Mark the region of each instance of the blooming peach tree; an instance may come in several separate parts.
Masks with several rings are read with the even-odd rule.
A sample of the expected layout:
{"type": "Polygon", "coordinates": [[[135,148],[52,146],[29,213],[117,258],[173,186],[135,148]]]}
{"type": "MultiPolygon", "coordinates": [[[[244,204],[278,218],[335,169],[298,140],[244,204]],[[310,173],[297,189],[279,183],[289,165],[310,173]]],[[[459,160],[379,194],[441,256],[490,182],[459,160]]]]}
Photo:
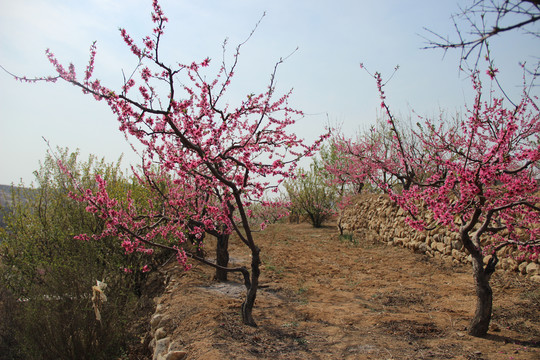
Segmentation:
{"type": "Polygon", "coordinates": [[[73,197],[88,204],[87,210],[108,221],[102,236],[117,236],[127,252],[139,251],[151,252],[154,247],[166,248],[175,252],[180,263],[189,269],[189,256],[225,271],[240,271],[243,275],[247,293],[242,306],[243,323],[256,326],[252,313],[259,283],[260,267],[260,249],[256,244],[253,232],[266,224],[260,224],[254,229],[250,221],[250,204],[259,201],[268,190],[276,190],[276,185],[293,173],[297,162],[302,156],[312,156],[325,136],[309,146],[288,130],[302,113],[288,106],[289,93],[275,99],[274,80],[280,60],[275,66],[267,90],[262,94],[247,94],[236,107],[225,104],[223,99],[233,78],[242,44],[237,47],[231,67],[222,62],[215,80],[207,81],[205,70],[210,64],[210,58],[188,64],[167,65],[161,57],[160,44],[167,20],[158,2],[154,0],[152,18],[155,26],[151,35],[144,37],[140,43],[131,38],[126,30],[121,29],[121,35],[139,64],[131,77],[126,79],[121,89],[115,90],[109,88],[93,77],[96,48],[94,43],[90,50],[90,60],[82,78],[78,77],[72,64],[66,69],[49,50],[47,55],[58,76],[38,79],[18,78],[27,81],[45,80],[49,81],[64,80],[78,87],[98,101],[104,101],[116,115],[122,132],[144,146],[142,167],[135,171],[139,181],[151,190],[154,195],[143,208],[128,199],[122,202],[109,196],[105,181],[98,176],[96,180],[99,186],[97,192],[81,188],[73,197]],[[251,257],[250,271],[245,267],[230,268],[213,263],[186,250],[187,238],[203,239],[204,234],[229,236],[233,232],[249,250],[251,257]]]}
{"type": "MultiPolygon", "coordinates": [[[[468,329],[472,336],[482,336],[487,333],[491,317],[493,296],[490,284],[490,278],[498,261],[498,252],[507,246],[516,247],[528,254],[531,259],[537,259],[540,253],[540,199],[538,195],[538,162],[540,158],[540,112],[535,99],[525,90],[518,106],[507,109],[502,99],[491,96],[484,101],[482,86],[478,73],[472,74],[472,81],[476,94],[473,106],[460,121],[446,123],[437,119],[424,119],[412,133],[417,144],[413,151],[402,142],[403,136],[387,104],[380,73],[374,73],[383,108],[392,133],[391,139],[395,158],[392,162],[380,163],[371,161],[373,171],[381,170],[382,166],[388,166],[391,174],[407,174],[408,186],[393,188],[384,183],[379,184],[398,205],[408,212],[408,224],[420,231],[432,229],[437,226],[445,226],[457,232],[463,246],[471,256],[477,299],[476,311],[468,329]]],[[[365,149],[364,158],[372,159],[377,157],[365,149]]],[[[493,72],[488,76],[495,77],[493,72]]]]}
{"type": "Polygon", "coordinates": [[[358,161],[359,156],[361,159],[366,154],[363,150],[361,141],[357,142],[346,138],[342,133],[336,133],[331,137],[329,146],[320,149],[322,166],[327,178],[328,182],[337,188],[340,196],[344,196],[348,194],[360,194],[367,181],[369,170],[369,165],[367,161],[358,161]]]}
{"type": "MultiPolygon", "coordinates": [[[[323,162],[326,170],[334,184],[350,194],[360,193],[368,185],[372,191],[375,188],[387,192],[391,189],[407,189],[412,185],[413,179],[425,176],[423,169],[419,164],[425,161],[426,155],[410,124],[395,121],[390,109],[384,100],[384,92],[381,105],[388,119],[377,119],[376,124],[366,131],[357,134],[355,138],[350,138],[339,131],[335,133],[331,139],[332,149],[336,154],[323,162]],[[403,158],[400,154],[406,154],[407,158],[403,158]]],[[[380,90],[384,85],[379,73],[371,74],[376,80],[380,90]]]]}

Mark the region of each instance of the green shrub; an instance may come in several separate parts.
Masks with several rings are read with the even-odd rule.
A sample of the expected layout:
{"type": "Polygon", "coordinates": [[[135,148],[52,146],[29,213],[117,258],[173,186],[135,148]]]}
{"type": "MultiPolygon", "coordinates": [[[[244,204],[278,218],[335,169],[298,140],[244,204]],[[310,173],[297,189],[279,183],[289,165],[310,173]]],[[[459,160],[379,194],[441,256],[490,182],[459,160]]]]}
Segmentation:
{"type": "MultiPolygon", "coordinates": [[[[4,229],[0,229],[0,270],[0,309],[13,308],[2,321],[10,324],[10,335],[0,326],[1,347],[9,343],[12,358],[51,359],[110,359],[121,355],[130,339],[126,329],[128,323],[133,321],[140,304],[138,296],[146,275],[139,271],[143,265],[154,260],[142,254],[127,255],[114,238],[97,241],[85,241],[73,239],[75,235],[99,233],[104,227],[104,221],[86,212],[84,205],[70,198],[68,194],[73,188],[72,180],[59,169],[54,158],[49,154],[35,175],[38,187],[29,189],[21,187],[13,188],[11,209],[4,218],[6,225],[4,229]],[[92,288],[97,279],[108,284],[106,291],[107,301],[100,308],[101,321],[97,321],[92,301],[92,288]],[[133,273],[125,273],[124,268],[134,269],[133,273]]],[[[76,181],[91,188],[96,171],[108,180],[112,191],[119,196],[136,187],[135,183],[124,177],[120,171],[119,164],[107,164],[92,157],[87,162],[78,164],[76,154],[63,150],[58,153],[63,163],[70,171],[76,181]]]]}
{"type": "Polygon", "coordinates": [[[323,222],[335,215],[338,198],[338,193],[335,187],[328,184],[325,177],[321,166],[315,161],[310,167],[309,172],[298,168],[295,178],[286,182],[284,185],[291,203],[290,210],[293,215],[306,216],[311,224],[315,227],[321,227],[323,222]]]}

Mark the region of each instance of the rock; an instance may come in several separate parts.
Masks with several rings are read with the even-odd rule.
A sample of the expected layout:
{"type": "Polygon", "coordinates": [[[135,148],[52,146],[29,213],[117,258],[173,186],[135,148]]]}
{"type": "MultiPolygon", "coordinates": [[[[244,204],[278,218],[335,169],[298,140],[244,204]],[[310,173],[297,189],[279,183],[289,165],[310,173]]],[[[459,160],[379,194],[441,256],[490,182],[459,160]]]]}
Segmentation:
{"type": "Polygon", "coordinates": [[[446,245],[450,245],[452,244],[452,240],[451,237],[447,236],[445,236],[443,240],[444,244],[446,245]]]}
{"type": "Polygon", "coordinates": [[[162,319],[163,315],[156,313],[151,318],[150,322],[151,330],[154,331],[159,325],[162,319]]]}
{"type": "Polygon", "coordinates": [[[166,329],[171,329],[172,327],[173,318],[172,318],[168,315],[163,315],[159,323],[158,327],[162,327],[166,329]]]}
{"type": "Polygon", "coordinates": [[[165,359],[168,360],[182,360],[186,358],[187,358],[188,353],[185,351],[173,351],[168,353],[165,359]]]}
{"type": "Polygon", "coordinates": [[[177,337],[176,341],[171,341],[169,346],[168,351],[171,352],[183,350],[184,346],[183,345],[179,340],[177,337]]]}
{"type": "Polygon", "coordinates": [[[444,249],[444,254],[448,256],[451,256],[452,254],[452,249],[450,245],[446,245],[444,249]]]}
{"type": "Polygon", "coordinates": [[[540,275],[532,275],[530,279],[532,280],[540,283],[540,275]]]}
{"type": "Polygon", "coordinates": [[[168,335],[163,327],[161,327],[157,329],[154,335],[155,339],[158,340],[165,338],[168,335]]]}
{"type": "Polygon", "coordinates": [[[532,262],[527,265],[525,270],[527,274],[527,275],[531,275],[531,276],[539,274],[539,269],[540,271],[539,265],[533,262],[532,262]]]}
{"type": "Polygon", "coordinates": [[[157,360],[161,357],[166,353],[169,346],[170,341],[171,340],[167,337],[157,341],[156,344],[154,351],[153,360],[157,360]]]}
{"type": "Polygon", "coordinates": [[[518,269],[518,264],[516,260],[512,258],[506,258],[503,266],[504,266],[505,270],[510,271],[517,271],[518,269]]]}
{"type": "Polygon", "coordinates": [[[443,253],[445,253],[445,249],[446,247],[444,243],[438,242],[437,242],[435,246],[435,248],[438,252],[443,253]]]}

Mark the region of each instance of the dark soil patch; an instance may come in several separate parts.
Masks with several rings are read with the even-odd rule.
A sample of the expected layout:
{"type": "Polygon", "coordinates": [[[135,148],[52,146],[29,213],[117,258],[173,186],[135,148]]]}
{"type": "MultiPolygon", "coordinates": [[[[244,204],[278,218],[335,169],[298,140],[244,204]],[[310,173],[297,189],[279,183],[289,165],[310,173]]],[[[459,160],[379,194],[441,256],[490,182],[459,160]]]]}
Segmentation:
{"type": "Polygon", "coordinates": [[[433,323],[422,323],[412,320],[391,320],[381,324],[381,326],[388,334],[398,336],[409,341],[416,341],[422,339],[429,339],[438,338],[445,333],[433,323]]]}

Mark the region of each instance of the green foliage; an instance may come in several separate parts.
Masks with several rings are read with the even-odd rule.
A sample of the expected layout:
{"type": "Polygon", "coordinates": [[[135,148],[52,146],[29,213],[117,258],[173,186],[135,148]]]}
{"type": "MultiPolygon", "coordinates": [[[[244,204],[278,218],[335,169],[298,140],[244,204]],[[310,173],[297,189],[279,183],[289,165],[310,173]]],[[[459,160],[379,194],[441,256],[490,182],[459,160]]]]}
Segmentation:
{"type": "MultiPolygon", "coordinates": [[[[38,187],[29,189],[21,187],[13,188],[11,210],[5,217],[6,227],[0,231],[0,311],[9,305],[15,308],[4,321],[11,322],[11,338],[0,332],[2,343],[11,342],[10,351],[12,358],[51,359],[110,359],[121,353],[126,344],[127,338],[126,326],[132,319],[139,303],[138,293],[146,275],[139,271],[127,274],[123,268],[138,269],[151,260],[139,254],[126,255],[115,239],[111,238],[100,241],[85,241],[73,239],[75,235],[99,233],[104,227],[104,221],[86,212],[84,205],[68,197],[69,192],[73,190],[73,180],[59,169],[54,158],[49,153],[44,162],[35,174],[38,187]],[[108,283],[106,291],[107,301],[100,307],[101,321],[96,320],[92,299],[92,286],[96,284],[96,279],[108,283]]],[[[119,163],[109,164],[92,157],[85,163],[77,163],[77,153],[70,153],[66,150],[59,150],[59,156],[63,164],[71,173],[75,181],[87,188],[93,187],[95,173],[99,173],[110,183],[110,191],[120,198],[130,191],[137,191],[137,184],[123,176],[119,163]]]]}
{"type": "Polygon", "coordinates": [[[354,236],[353,234],[341,234],[339,237],[340,240],[344,242],[348,242],[354,245],[358,245],[358,241],[354,236]]]}
{"type": "Polygon", "coordinates": [[[326,183],[333,183],[340,196],[351,194],[360,193],[364,185],[364,179],[358,180],[350,176],[353,164],[348,158],[340,149],[346,145],[340,144],[339,150],[337,145],[340,140],[336,137],[330,139],[330,142],[324,146],[319,150],[319,154],[322,166],[319,165],[320,175],[324,177],[326,183]]]}
{"type": "Polygon", "coordinates": [[[337,189],[326,181],[325,173],[322,166],[315,160],[311,165],[308,172],[302,169],[298,169],[295,177],[284,184],[286,190],[291,204],[290,209],[292,215],[306,216],[314,227],[321,227],[324,222],[333,216],[336,212],[336,207],[338,199],[338,193],[337,189]]]}

